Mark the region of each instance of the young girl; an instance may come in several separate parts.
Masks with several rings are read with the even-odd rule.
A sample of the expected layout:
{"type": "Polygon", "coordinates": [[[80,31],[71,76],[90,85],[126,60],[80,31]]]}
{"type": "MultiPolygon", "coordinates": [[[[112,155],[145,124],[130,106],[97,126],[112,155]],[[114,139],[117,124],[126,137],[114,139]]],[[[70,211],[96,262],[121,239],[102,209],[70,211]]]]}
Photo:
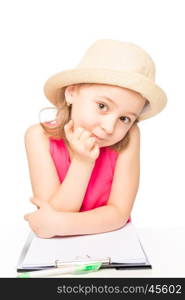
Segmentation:
{"type": "Polygon", "coordinates": [[[95,42],[87,51],[78,66],[74,69],[61,72],[49,78],[44,87],[45,95],[55,106],[57,110],[57,116],[54,123],[42,123],[31,126],[25,133],[25,143],[32,187],[34,197],[30,200],[39,208],[34,212],[24,215],[31,228],[39,237],[49,238],[54,236],[92,234],[115,230],[123,226],[130,221],[131,212],[138,189],[140,168],[140,134],[137,122],[153,116],[160,112],[165,107],[167,99],[164,91],[154,83],[155,73],[155,66],[150,56],[142,49],[135,44],[106,39],[102,39],[95,42]]]}

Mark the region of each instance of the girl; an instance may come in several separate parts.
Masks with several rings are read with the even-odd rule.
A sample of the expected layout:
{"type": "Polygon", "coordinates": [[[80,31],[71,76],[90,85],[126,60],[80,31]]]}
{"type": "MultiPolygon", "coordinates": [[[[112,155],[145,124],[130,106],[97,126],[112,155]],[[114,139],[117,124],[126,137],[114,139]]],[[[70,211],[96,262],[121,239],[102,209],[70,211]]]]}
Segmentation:
{"type": "Polygon", "coordinates": [[[34,125],[27,129],[25,135],[25,143],[32,187],[34,197],[30,200],[39,208],[35,211],[24,216],[30,227],[40,237],[45,238],[66,235],[93,234],[115,230],[123,226],[130,221],[131,212],[138,189],[140,168],[139,156],[140,150],[140,134],[137,122],[153,116],[160,112],[165,107],[167,99],[164,91],[154,83],[155,71],[155,66],[150,56],[142,49],[135,44],[106,39],[97,41],[88,49],[80,63],[75,69],[64,71],[49,78],[44,87],[45,95],[55,106],[57,110],[57,115],[54,123],[42,123],[34,125]]]}

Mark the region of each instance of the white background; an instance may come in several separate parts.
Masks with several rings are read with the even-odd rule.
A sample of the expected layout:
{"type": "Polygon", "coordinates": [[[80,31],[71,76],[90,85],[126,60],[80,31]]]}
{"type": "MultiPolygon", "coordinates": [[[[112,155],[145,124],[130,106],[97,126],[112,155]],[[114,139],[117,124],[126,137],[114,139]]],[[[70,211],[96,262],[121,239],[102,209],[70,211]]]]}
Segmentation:
{"type": "Polygon", "coordinates": [[[43,86],[48,77],[63,70],[75,67],[88,47],[97,39],[107,38],[136,43],[146,50],[156,63],[156,83],[163,88],[168,97],[168,104],[165,110],[158,115],[140,123],[141,135],[141,170],[140,185],[132,215],[133,223],[139,227],[184,227],[185,194],[184,189],[185,184],[184,173],[185,154],[184,133],[185,93],[184,89],[185,75],[185,48],[184,35],[185,21],[184,17],[183,0],[170,1],[120,0],[62,0],[20,0],[14,1],[7,0],[0,3],[0,51],[1,121],[0,173],[1,187],[0,222],[1,256],[0,277],[11,276],[28,232],[28,225],[23,219],[23,215],[28,212],[34,210],[28,199],[32,194],[25,151],[24,144],[24,132],[31,125],[39,122],[38,114],[40,109],[51,105],[44,95],[43,86]]]}

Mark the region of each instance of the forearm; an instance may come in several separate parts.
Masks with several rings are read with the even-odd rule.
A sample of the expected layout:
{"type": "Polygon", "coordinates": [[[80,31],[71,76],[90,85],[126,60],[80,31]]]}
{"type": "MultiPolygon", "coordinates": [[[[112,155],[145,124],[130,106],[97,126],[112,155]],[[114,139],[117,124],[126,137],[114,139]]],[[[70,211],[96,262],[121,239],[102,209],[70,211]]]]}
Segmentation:
{"type": "Polygon", "coordinates": [[[116,207],[109,205],[82,212],[70,212],[60,213],[59,211],[55,221],[56,227],[56,234],[61,236],[62,235],[74,235],[93,234],[106,232],[115,230],[125,225],[128,219],[128,216],[122,216],[116,208],[116,207]]]}
{"type": "Polygon", "coordinates": [[[58,190],[55,194],[49,201],[50,203],[56,210],[66,212],[77,212],[80,210],[84,197],[90,178],[94,165],[94,163],[85,163],[85,162],[74,159],[73,159],[67,173],[65,178],[58,190]]]}

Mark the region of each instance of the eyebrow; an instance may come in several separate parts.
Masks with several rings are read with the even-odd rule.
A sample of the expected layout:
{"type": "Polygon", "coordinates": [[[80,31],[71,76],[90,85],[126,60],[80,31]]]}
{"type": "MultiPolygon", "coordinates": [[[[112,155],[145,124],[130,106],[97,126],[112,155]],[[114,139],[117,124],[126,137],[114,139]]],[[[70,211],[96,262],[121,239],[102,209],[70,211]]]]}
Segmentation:
{"type": "MultiPolygon", "coordinates": [[[[107,100],[113,104],[115,106],[117,106],[117,104],[110,98],[106,96],[100,96],[100,98],[103,98],[107,100]]],[[[137,119],[138,115],[132,112],[125,112],[125,114],[129,114],[135,116],[137,119]]]]}

